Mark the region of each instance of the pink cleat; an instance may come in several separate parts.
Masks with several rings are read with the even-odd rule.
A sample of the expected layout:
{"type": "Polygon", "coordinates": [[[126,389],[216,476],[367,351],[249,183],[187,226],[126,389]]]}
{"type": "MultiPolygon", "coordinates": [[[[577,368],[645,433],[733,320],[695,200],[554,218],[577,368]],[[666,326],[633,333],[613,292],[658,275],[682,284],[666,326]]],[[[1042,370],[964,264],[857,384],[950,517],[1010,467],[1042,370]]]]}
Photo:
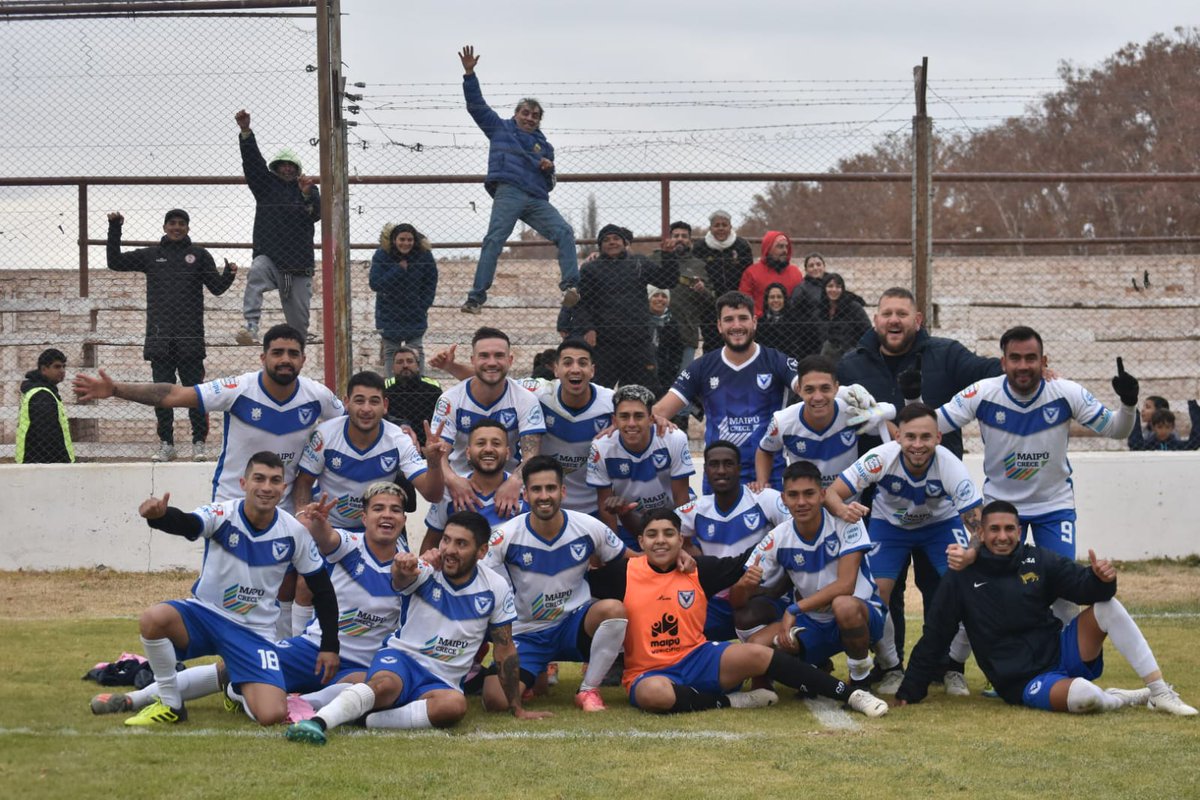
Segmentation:
{"type": "Polygon", "coordinates": [[[586,712],[597,712],[606,710],[606,707],[597,689],[589,689],[578,692],[575,696],[575,704],[582,710],[586,712]]]}

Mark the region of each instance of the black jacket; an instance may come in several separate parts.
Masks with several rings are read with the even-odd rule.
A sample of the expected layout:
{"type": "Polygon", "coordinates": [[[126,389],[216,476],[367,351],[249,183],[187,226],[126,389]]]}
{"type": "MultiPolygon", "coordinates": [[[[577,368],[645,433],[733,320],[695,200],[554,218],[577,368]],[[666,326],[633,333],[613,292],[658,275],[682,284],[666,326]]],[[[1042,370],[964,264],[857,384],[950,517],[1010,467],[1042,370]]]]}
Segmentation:
{"type": "Polygon", "coordinates": [[[72,459],[68,453],[58,415],[58,403],[61,399],[56,385],[46,380],[38,370],[27,371],[20,387],[21,396],[32,389],[42,387],[53,393],[54,398],[41,390],[31,397],[29,403],[29,426],[26,432],[23,463],[70,463],[72,459]]]}
{"type": "Polygon", "coordinates": [[[823,344],[843,353],[856,345],[867,331],[871,329],[871,321],[859,296],[845,291],[830,316],[830,300],[824,295],[818,306],[818,317],[823,328],[822,339],[823,344]]]}
{"type": "Polygon", "coordinates": [[[179,242],[171,242],[164,236],[159,245],[120,253],[122,224],[110,220],[107,244],[107,267],[118,272],[137,271],[146,274],[146,330],[143,358],[148,361],[171,358],[171,341],[175,343],[175,357],[181,360],[203,359],[206,354],[204,343],[204,306],[203,289],[207,288],[213,295],[222,295],[233,282],[235,274],[227,268],[219,274],[212,257],[204,248],[193,245],[187,236],[179,242]]]}
{"type": "MultiPolygon", "coordinates": [[[[708,279],[707,285],[713,294],[714,300],[727,292],[738,290],[743,271],[756,260],[750,242],[738,236],[733,245],[723,250],[710,248],[703,238],[693,241],[692,254],[704,261],[708,279]]],[[[705,351],[720,349],[723,345],[714,320],[703,324],[701,328],[705,351]]],[[[715,309],[712,318],[715,320],[715,309]]]]}
{"type": "MultiPolygon", "coordinates": [[[[930,336],[924,328],[918,330],[915,342],[909,352],[897,359],[894,374],[880,353],[878,336],[872,327],[860,339],[856,348],[844,354],[837,366],[837,378],[842,385],[859,384],[865,387],[877,401],[893,403],[899,410],[906,402],[894,376],[915,364],[917,354],[921,354],[922,400],[936,409],[948,401],[960,390],[979,380],[1001,374],[999,359],[977,356],[955,340],[930,336]]],[[[962,457],[962,439],[959,430],[943,435],[941,443],[958,457],[962,457]]],[[[860,436],[860,455],[880,443],[880,438],[872,436],[860,436]]]]}
{"type": "Polygon", "coordinates": [[[1111,599],[1116,594],[1116,582],[1104,583],[1087,567],[1082,567],[1052,551],[1025,544],[1006,557],[997,556],[982,547],[975,563],[959,572],[945,572],[927,615],[922,637],[914,649],[897,698],[916,703],[926,696],[928,683],[944,668],[944,656],[961,622],[965,627],[977,662],[998,693],[1009,704],[1020,704],[1024,687],[1036,675],[1055,669],[1059,662],[1062,623],[1051,613],[1050,606],[1059,597],[1084,606],[1111,599]]]}
{"type": "Polygon", "coordinates": [[[239,138],[244,176],[257,202],[253,230],[253,256],[265,255],[270,257],[279,271],[296,275],[312,276],[314,270],[315,258],[313,249],[315,224],[320,218],[320,198],[318,188],[314,186],[308,198],[304,197],[296,181],[286,181],[270,170],[258,147],[254,134],[239,138]]]}
{"type": "Polygon", "coordinates": [[[403,378],[391,377],[385,383],[385,398],[389,401],[387,419],[398,425],[408,425],[417,436],[421,446],[426,445],[424,423],[431,420],[437,402],[443,391],[439,383],[429,377],[411,378],[403,378]]]}
{"type": "Polygon", "coordinates": [[[598,347],[608,343],[625,343],[644,342],[648,340],[650,327],[647,288],[649,284],[672,291],[679,277],[678,264],[674,259],[657,264],[644,256],[626,253],[616,259],[603,256],[584,265],[581,271],[580,288],[581,297],[573,324],[583,331],[596,330],[598,347]]]}

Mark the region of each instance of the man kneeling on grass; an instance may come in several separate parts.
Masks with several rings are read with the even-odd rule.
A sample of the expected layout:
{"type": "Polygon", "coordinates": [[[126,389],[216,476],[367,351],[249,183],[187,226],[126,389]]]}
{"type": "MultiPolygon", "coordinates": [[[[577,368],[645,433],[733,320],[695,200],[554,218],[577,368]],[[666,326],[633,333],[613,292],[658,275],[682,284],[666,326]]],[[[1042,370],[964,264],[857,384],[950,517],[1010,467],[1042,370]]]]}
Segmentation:
{"type": "Polygon", "coordinates": [[[750,551],[729,558],[698,556],[694,572],[683,573],[676,564],[683,545],[679,517],[670,508],[649,511],[639,541],[645,555],[630,559],[626,571],[625,606],[628,612],[623,683],[632,705],[653,713],[686,712],[728,707],[747,708],[773,705],[779,698],[769,688],[738,692],[745,679],[764,676],[801,691],[833,698],[872,718],[886,714],[888,704],[864,690],[853,690],[843,682],[789,654],[763,645],[708,641],[704,635],[708,597],[740,581],[756,587],[762,576],[759,566],[742,569],[750,551]]]}
{"type": "Polygon", "coordinates": [[[412,553],[398,553],[392,561],[392,588],[407,598],[402,624],[373,658],[365,683],[351,684],[310,719],[290,725],[285,734],[289,740],[323,745],[331,728],[363,718],[368,728],[412,728],[449,727],[464,718],[468,706],[460,685],[486,635],[490,633],[501,682],[513,714],[520,719],[535,719],[551,715],[521,708],[520,666],[510,627],[516,616],[512,590],[501,576],[478,562],[486,553],[491,532],[488,521],[479,513],[463,511],[449,516],[439,546],[440,571],[412,553]]]}
{"type": "Polygon", "coordinates": [[[947,571],[927,615],[923,636],[911,655],[910,666],[896,696],[900,705],[921,701],[960,622],[964,625],[980,668],[1006,702],[1045,710],[1078,713],[1109,711],[1135,704],[1181,716],[1197,715],[1165,681],[1148,643],[1122,604],[1116,598],[1116,569],[1089,550],[1090,567],[1082,567],[1046,548],[1021,544],[1022,529],[1015,506],[999,499],[982,508],[981,546],[975,561],[959,571],[947,571]],[[1146,684],[1144,689],[1102,689],[1092,682],[1103,672],[1103,642],[1108,637],[1146,684]],[[1060,598],[1079,604],[1093,604],[1063,628],[1050,607],[1060,598]]]}

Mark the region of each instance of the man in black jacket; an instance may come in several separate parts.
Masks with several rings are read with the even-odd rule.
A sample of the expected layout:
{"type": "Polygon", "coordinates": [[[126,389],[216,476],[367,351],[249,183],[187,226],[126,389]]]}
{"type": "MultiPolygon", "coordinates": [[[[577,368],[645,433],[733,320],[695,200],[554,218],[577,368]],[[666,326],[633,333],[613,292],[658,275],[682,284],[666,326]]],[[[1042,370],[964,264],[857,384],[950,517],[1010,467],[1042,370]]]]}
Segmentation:
{"type": "MultiPolygon", "coordinates": [[[[188,235],[190,220],[186,210],[172,209],[166,213],[163,227],[164,235],[158,245],[121,253],[123,214],[111,211],[108,216],[107,267],[118,272],[142,272],[146,275],[147,317],[143,358],[150,362],[153,382],[175,383],[177,375],[181,385],[192,386],[204,381],[205,336],[203,288],[215,295],[222,295],[234,281],[238,265],[226,261],[224,271],[218,274],[212,256],[203,248],[193,245],[188,235]]],[[[172,408],[155,408],[160,448],[151,458],[157,462],[174,460],[175,455],[172,408]]],[[[204,461],[208,424],[207,416],[197,408],[188,411],[192,427],[193,461],[204,461]]]]}
{"type": "Polygon", "coordinates": [[[1128,705],[1142,705],[1176,715],[1191,716],[1199,713],[1168,686],[1144,636],[1116,597],[1116,571],[1111,562],[1099,559],[1089,550],[1090,567],[1081,567],[1049,550],[1021,543],[1021,531],[1016,508],[1005,501],[993,501],[982,509],[981,546],[976,561],[958,572],[946,572],[927,617],[923,636],[914,649],[906,676],[895,697],[901,705],[924,699],[929,681],[939,672],[942,656],[962,622],[980,667],[1005,702],[1046,710],[1078,713],[1108,711],[1128,705]],[[1102,647],[1108,637],[1147,685],[1140,690],[1102,689],[1091,682],[1103,672],[1102,647]],[[1060,597],[1079,604],[1092,604],[1063,629],[1051,610],[1051,604],[1060,597]]]}
{"type": "Polygon", "coordinates": [[[39,355],[37,369],[28,371],[20,387],[21,402],[17,429],[15,463],[71,463],[75,461],[68,420],[57,386],[65,378],[66,356],[59,350],[51,347],[39,355]]]}

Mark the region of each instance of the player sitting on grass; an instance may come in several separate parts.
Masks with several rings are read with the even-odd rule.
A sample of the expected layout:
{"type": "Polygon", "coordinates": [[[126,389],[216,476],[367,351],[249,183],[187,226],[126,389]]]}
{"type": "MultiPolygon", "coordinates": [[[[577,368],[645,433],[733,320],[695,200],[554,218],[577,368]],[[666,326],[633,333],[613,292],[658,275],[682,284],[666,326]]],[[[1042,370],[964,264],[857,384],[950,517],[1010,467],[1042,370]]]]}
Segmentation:
{"type": "Polygon", "coordinates": [[[982,508],[981,546],[974,564],[945,574],[926,620],[924,633],[913,651],[906,676],[896,695],[900,705],[921,701],[961,620],[965,626],[979,666],[1005,702],[1046,710],[1077,713],[1108,711],[1131,705],[1147,705],[1152,709],[1184,716],[1197,715],[1165,681],[1148,643],[1122,604],[1116,598],[1116,569],[1089,550],[1090,568],[1080,566],[1047,548],[1021,544],[1022,527],[1016,506],[998,499],[982,508]],[[1092,682],[1103,672],[1103,643],[1107,636],[1147,685],[1140,690],[1102,689],[1092,682]],[[1050,608],[1060,597],[1077,604],[1093,604],[1063,628],[1050,608]]]}
{"type": "MultiPolygon", "coordinates": [[[[142,643],[157,684],[157,698],[124,724],[137,727],[186,721],[184,699],[218,692],[217,671],[204,669],[176,673],[176,661],[218,654],[223,659],[233,688],[243,697],[247,713],[263,726],[283,722],[287,715],[285,680],[278,652],[272,639],[279,611],[276,594],[290,564],[308,579],[322,633],[314,665],[327,677],[337,674],[339,666],[338,601],[315,542],[300,521],[277,507],[285,494],[284,464],[275,453],[263,451],[251,456],[240,483],[246,498],[203,506],[190,514],[168,505],[169,493],[143,501],[138,512],[152,528],[191,539],[205,538],[205,554],[192,598],[156,604],[142,613],[139,623],[142,643]]],[[[105,707],[106,711],[120,711],[123,707],[105,707]]],[[[91,701],[95,712],[98,698],[91,701]]]]}
{"type": "Polygon", "coordinates": [[[325,745],[329,729],[364,717],[367,728],[409,728],[448,727],[460,721],[467,712],[467,701],[461,690],[462,681],[486,634],[490,634],[503,686],[513,715],[521,719],[535,719],[550,715],[521,708],[520,665],[510,630],[516,612],[511,590],[500,576],[478,562],[487,552],[490,527],[486,519],[474,512],[459,512],[448,518],[439,547],[440,570],[410,553],[398,553],[391,566],[391,587],[406,597],[403,623],[374,657],[365,683],[353,684],[324,706],[313,718],[290,725],[285,733],[288,740],[325,745]]]}
{"type": "Polygon", "coordinates": [[[742,571],[747,552],[721,559],[709,556],[697,557],[695,571],[685,573],[678,568],[678,558],[683,546],[679,517],[669,508],[648,512],[640,537],[643,555],[628,560],[624,598],[629,617],[625,641],[625,668],[623,683],[632,705],[652,713],[686,712],[729,707],[739,708],[762,707],[776,703],[779,697],[766,688],[744,692],[736,691],[746,679],[764,676],[806,693],[821,695],[848,703],[851,708],[874,718],[887,713],[887,703],[863,690],[854,690],[846,684],[790,654],[761,645],[732,642],[709,642],[704,635],[708,597],[736,583],[758,586],[762,570],[756,565],[742,571]]]}

